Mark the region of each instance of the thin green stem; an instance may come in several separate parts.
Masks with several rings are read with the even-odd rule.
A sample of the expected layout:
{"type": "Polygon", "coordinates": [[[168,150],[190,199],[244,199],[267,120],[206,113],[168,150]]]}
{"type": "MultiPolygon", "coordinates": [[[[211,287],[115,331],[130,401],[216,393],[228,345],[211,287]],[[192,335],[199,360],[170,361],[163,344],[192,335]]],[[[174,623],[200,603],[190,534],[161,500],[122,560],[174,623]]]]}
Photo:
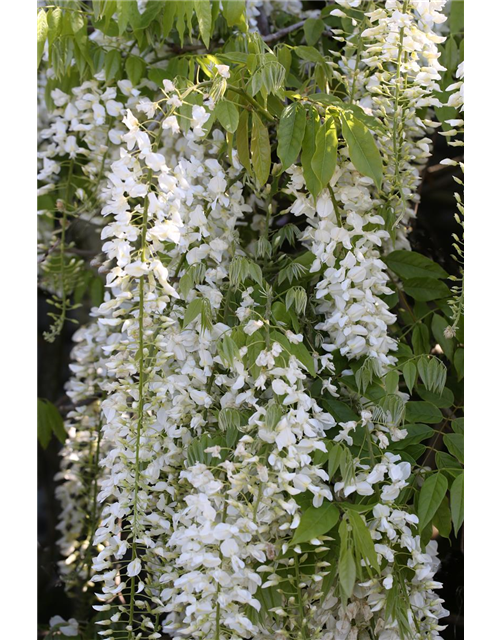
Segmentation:
{"type": "MultiPolygon", "coordinates": [[[[141,275],[139,282],[139,388],[138,413],[135,450],[134,481],[133,517],[132,534],[132,561],[136,559],[137,555],[137,545],[136,541],[137,533],[138,503],[138,498],[140,466],[140,441],[144,418],[144,396],[145,374],[144,349],[144,280],[145,276],[141,275]]],[[[146,242],[148,218],[148,210],[149,200],[146,196],[144,203],[141,236],[141,262],[146,262],[146,242]]],[[[131,586],[129,620],[129,625],[132,626],[134,615],[135,593],[135,575],[131,579],[131,586]]],[[[151,168],[148,173],[148,184],[151,184],[152,172],[151,168]]],[[[131,629],[129,635],[130,640],[134,637],[131,629]]]]}
{"type": "Polygon", "coordinates": [[[274,122],[273,116],[252,97],[248,95],[245,91],[233,85],[228,84],[227,89],[241,96],[245,99],[270,122],[274,122]]]}

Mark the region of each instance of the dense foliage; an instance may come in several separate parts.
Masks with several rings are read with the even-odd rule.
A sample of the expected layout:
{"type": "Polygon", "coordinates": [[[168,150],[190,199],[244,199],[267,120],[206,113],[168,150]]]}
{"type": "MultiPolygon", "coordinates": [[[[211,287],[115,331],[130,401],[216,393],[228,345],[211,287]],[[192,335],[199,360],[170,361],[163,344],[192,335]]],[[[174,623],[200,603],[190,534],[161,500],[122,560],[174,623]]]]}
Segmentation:
{"type": "MultiPolygon", "coordinates": [[[[50,294],[52,324],[46,340],[57,340],[64,325],[87,313],[88,321],[76,330],[67,395],[73,405],[63,420],[54,404],[39,399],[39,440],[46,447],[53,434],[63,442],[59,479],[61,576],[75,603],[76,619],[53,618],[47,637],[112,638],[355,640],[438,639],[446,613],[434,576],[439,564],[433,526],[446,538],[463,523],[463,291],[459,269],[453,281],[441,265],[411,250],[408,235],[417,212],[421,179],[437,131],[452,147],[462,145],[463,73],[463,8],[459,2],[411,0],[317,2],[245,0],[144,1],[54,2],[38,9],[40,286],[50,294]],[[443,437],[447,452],[433,446],[443,437]]],[[[456,236],[457,261],[462,261],[462,239],[456,236]]],[[[461,222],[464,208],[457,194],[457,217],[461,222]]]]}

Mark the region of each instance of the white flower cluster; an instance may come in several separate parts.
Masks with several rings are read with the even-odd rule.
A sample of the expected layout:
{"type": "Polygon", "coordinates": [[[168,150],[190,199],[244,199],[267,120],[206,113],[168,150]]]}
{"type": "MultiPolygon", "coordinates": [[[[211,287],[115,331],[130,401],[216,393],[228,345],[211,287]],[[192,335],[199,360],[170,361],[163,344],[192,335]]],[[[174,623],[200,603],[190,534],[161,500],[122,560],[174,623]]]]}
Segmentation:
{"type": "Polygon", "coordinates": [[[330,352],[337,349],[349,358],[368,356],[379,360],[384,366],[396,362],[390,351],[396,349],[396,341],[388,335],[388,326],[394,323],[395,317],[380,296],[392,292],[387,286],[388,277],[384,264],[380,258],[380,247],[389,234],[383,228],[384,219],[376,213],[379,202],[372,197],[372,180],[361,176],[342,152],[339,163],[327,189],[320,194],[315,205],[313,196],[307,194],[301,168],[293,166],[287,171],[291,176],[288,191],[297,198],[290,210],[295,215],[305,214],[308,219],[308,227],[302,238],[315,257],[310,271],[322,273],[320,279],[315,288],[315,296],[318,301],[317,312],[325,318],[315,327],[328,333],[330,340],[323,342],[323,349],[330,352]]]}
{"type": "MultiPolygon", "coordinates": [[[[340,67],[353,85],[352,97],[396,134],[377,136],[387,171],[382,192],[377,194],[372,180],[357,172],[343,146],[330,185],[315,199],[306,192],[302,168],[290,166],[287,190],[294,200],[289,212],[306,220],[301,240],[313,255],[315,329],[324,336],[321,355],[307,351],[301,332],[275,320],[273,292],[259,266],[239,289],[234,280],[237,265],[252,262],[258,242],[243,245],[237,228],[246,225],[256,232],[259,220],[252,209],[262,201],[243,192],[242,167],[233,153],[231,166],[219,158],[224,136],[218,129],[208,136],[214,99],[200,93],[186,118],[186,98],[193,87],[182,92],[168,79],[158,100],[143,96],[124,81],[118,86],[125,98],[93,81],[73,90],[72,97],[55,91],[56,114],[46,131],[41,178],[51,189],[60,171],[60,158],[84,159],[82,170],[90,182],[106,177],[106,188],[99,187],[105,224],[102,232],[107,294],[94,323],[78,332],[68,393],[76,408],[68,416],[68,435],[60,476],[62,573],[69,574],[76,565],[80,578],[97,584],[103,638],[162,638],[285,640],[308,637],[312,640],[396,640],[401,637],[396,609],[406,617],[412,639],[438,640],[445,609],[434,593],[437,564],[435,543],[423,550],[415,528],[419,521],[399,500],[410,482],[411,464],[386,448],[407,435],[395,418],[388,424],[376,419],[359,394],[356,399],[362,418],[337,423],[312,390],[315,381],[332,396],[348,393],[342,380],[332,385],[334,350],[351,361],[372,360],[383,373],[395,363],[396,342],[389,333],[395,318],[382,298],[391,292],[381,253],[390,236],[381,212],[385,201],[406,224],[417,196],[418,166],[429,154],[428,130],[434,123],[417,115],[417,109],[434,105],[432,96],[440,70],[432,25],[441,21],[441,3],[387,1],[363,17],[362,39],[368,43],[357,65],[344,54],[340,67]],[[360,516],[374,543],[382,575],[355,584],[353,595],[344,603],[329,578],[338,561],[328,536],[319,536],[306,543],[291,543],[307,509],[338,501],[342,525],[350,528],[347,504],[355,496],[372,496],[373,502],[360,516]],[[332,446],[343,453],[341,471],[329,475],[324,468],[332,446]],[[362,430],[379,455],[363,458],[355,444],[362,430]],[[85,468],[98,462],[102,472],[93,474],[91,492],[85,483],[85,468]],[[90,537],[94,531],[95,558],[89,575],[90,537]],[[83,514],[94,514],[89,529],[83,514]],[[120,147],[110,153],[109,140],[120,147]]],[[[341,7],[358,8],[359,0],[337,0],[341,7]]],[[[220,78],[229,78],[228,65],[216,65],[220,78]]],[[[61,631],[78,628],[57,618],[61,631]]]]}
{"type": "MultiPolygon", "coordinates": [[[[417,0],[388,0],[383,3],[372,4],[370,11],[363,11],[357,22],[357,27],[347,43],[362,42],[361,47],[345,47],[349,54],[341,57],[340,68],[349,89],[349,94],[368,114],[378,116],[386,128],[386,135],[376,136],[385,164],[383,188],[392,223],[401,222],[396,229],[396,248],[410,248],[405,236],[407,227],[414,215],[419,198],[420,170],[430,156],[432,140],[429,136],[438,124],[426,114],[428,107],[441,106],[434,93],[439,90],[440,72],[444,70],[439,61],[440,54],[437,45],[445,40],[436,30],[447,18],[442,12],[446,0],[432,2],[417,0]]],[[[356,8],[359,3],[350,4],[356,8]]],[[[343,6],[347,3],[336,1],[343,6]]]]}
{"type": "Polygon", "coordinates": [[[139,92],[132,87],[130,81],[124,80],[118,82],[120,93],[113,87],[104,88],[98,80],[94,79],[84,83],[80,86],[72,89],[71,94],[67,94],[59,89],[52,90],[51,96],[55,106],[49,117],[49,126],[41,130],[40,136],[45,142],[38,154],[42,165],[37,178],[45,183],[39,190],[39,195],[52,192],[58,180],[62,163],[68,157],[81,165],[82,173],[85,178],[86,187],[81,189],[77,194],[82,201],[90,197],[91,193],[100,194],[101,182],[104,177],[104,161],[109,152],[110,143],[118,145],[122,133],[120,125],[111,126],[124,110],[123,100],[135,102],[135,97],[139,92]],[[116,100],[117,96],[121,97],[122,101],[116,100]]]}
{"type": "Polygon", "coordinates": [[[103,359],[103,347],[107,338],[107,331],[94,323],[77,330],[73,338],[76,343],[72,351],[71,377],[66,386],[66,392],[74,407],[68,414],[65,423],[67,439],[60,453],[61,457],[60,470],[54,479],[61,482],[56,489],[56,496],[62,505],[57,528],[61,534],[58,543],[63,560],[59,562],[60,573],[68,590],[82,582],[86,591],[89,580],[93,553],[92,546],[93,537],[100,518],[100,508],[97,502],[97,495],[100,479],[99,462],[102,457],[100,395],[106,369],[103,359]]]}
{"type": "MultiPolygon", "coordinates": [[[[103,231],[104,249],[114,264],[106,279],[113,296],[99,308],[99,324],[113,327],[118,339],[108,351],[107,367],[115,377],[106,384],[104,440],[114,446],[102,463],[111,470],[98,499],[108,500],[95,541],[102,549],[95,561],[96,581],[103,581],[102,599],[107,600],[125,589],[137,608],[164,604],[158,597],[162,589],[167,537],[178,497],[177,487],[187,447],[194,434],[198,436],[206,422],[207,409],[215,402],[208,388],[212,371],[215,342],[226,326],[211,323],[223,300],[219,287],[227,277],[234,243],[236,221],[249,209],[242,199],[242,184],[226,174],[214,156],[218,151],[221,138],[215,133],[208,156],[198,141],[205,135],[202,126],[210,116],[202,106],[194,106],[191,129],[180,139],[172,138],[170,115],[163,122],[159,153],[151,135],[128,110],[124,122],[128,130],[118,160],[112,164],[104,216],[113,215],[113,220],[103,231]],[[186,306],[198,301],[203,310],[191,325],[183,327],[186,306]],[[144,568],[151,577],[141,598],[135,598],[145,587],[139,576],[144,568]],[[179,284],[180,276],[194,278],[187,290],[179,284]],[[122,561],[126,566],[126,573],[116,585],[122,561]]],[[[167,96],[163,102],[176,109],[178,96],[166,82],[167,96]]],[[[141,110],[159,108],[142,102],[141,110]]],[[[149,620],[145,617],[143,623],[148,628],[149,620]]]]}

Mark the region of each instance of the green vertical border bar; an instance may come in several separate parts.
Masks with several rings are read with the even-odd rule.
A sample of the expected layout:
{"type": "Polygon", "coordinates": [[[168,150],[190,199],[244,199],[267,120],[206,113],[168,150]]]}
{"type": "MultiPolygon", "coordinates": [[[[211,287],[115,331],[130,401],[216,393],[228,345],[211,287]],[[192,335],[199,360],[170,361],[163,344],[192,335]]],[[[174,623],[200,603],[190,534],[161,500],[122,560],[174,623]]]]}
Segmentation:
{"type": "Polygon", "coordinates": [[[467,318],[465,325],[468,339],[466,365],[465,405],[467,410],[465,506],[466,519],[465,586],[465,640],[488,640],[500,637],[498,618],[500,611],[500,550],[499,538],[500,516],[500,421],[497,403],[500,399],[500,317],[500,135],[500,3],[490,0],[469,0],[465,9],[465,22],[467,58],[465,82],[467,91],[467,175],[466,179],[467,221],[465,269],[467,318]]]}

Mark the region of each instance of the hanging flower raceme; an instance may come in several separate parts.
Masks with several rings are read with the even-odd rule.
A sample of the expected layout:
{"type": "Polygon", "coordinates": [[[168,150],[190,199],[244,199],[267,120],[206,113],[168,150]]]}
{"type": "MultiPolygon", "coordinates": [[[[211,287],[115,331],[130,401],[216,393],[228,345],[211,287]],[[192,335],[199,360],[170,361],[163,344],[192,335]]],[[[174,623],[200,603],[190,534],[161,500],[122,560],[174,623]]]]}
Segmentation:
{"type": "Polygon", "coordinates": [[[74,407],[68,414],[65,423],[68,438],[61,452],[61,469],[54,479],[63,481],[56,489],[56,496],[62,505],[57,528],[61,534],[58,544],[64,560],[59,563],[60,572],[67,589],[76,592],[80,598],[89,586],[93,553],[92,542],[100,517],[101,508],[97,501],[101,473],[99,464],[103,454],[101,423],[101,389],[107,372],[103,359],[103,348],[108,338],[108,330],[93,323],[79,329],[74,336],[75,346],[72,352],[71,377],[65,390],[74,407]]]}

